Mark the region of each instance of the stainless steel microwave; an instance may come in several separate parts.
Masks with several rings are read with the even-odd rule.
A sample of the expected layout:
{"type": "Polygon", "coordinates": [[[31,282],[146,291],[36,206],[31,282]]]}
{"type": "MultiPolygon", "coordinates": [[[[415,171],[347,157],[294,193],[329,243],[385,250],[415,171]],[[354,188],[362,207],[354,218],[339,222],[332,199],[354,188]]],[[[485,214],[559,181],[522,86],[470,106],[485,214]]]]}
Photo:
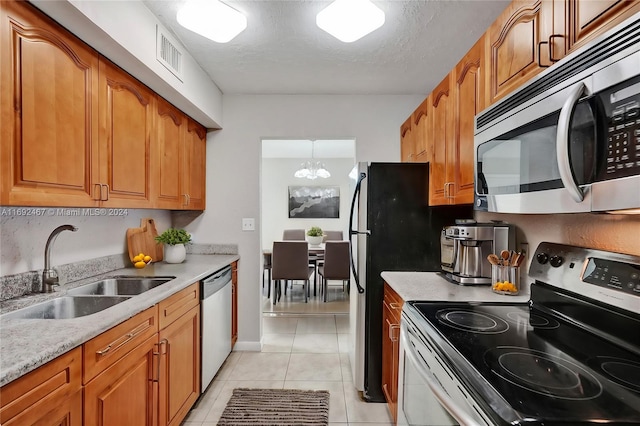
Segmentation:
{"type": "Polygon", "coordinates": [[[640,211],[640,12],[629,19],[563,59],[509,96],[476,115],[474,144],[475,172],[475,209],[503,213],[567,213],[599,211],[640,211]]]}

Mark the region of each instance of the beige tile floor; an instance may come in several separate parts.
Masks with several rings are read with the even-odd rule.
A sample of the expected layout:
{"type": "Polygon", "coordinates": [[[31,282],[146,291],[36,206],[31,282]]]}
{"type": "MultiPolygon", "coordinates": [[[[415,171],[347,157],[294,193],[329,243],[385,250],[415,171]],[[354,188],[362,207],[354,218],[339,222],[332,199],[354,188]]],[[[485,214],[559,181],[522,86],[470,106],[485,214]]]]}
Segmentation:
{"type": "Polygon", "coordinates": [[[342,314],[337,315],[329,314],[307,315],[283,315],[265,314],[263,321],[263,333],[264,343],[262,352],[232,352],[209,387],[188,415],[183,426],[212,426],[216,424],[234,388],[239,387],[262,388],[285,388],[319,390],[324,389],[330,392],[329,426],[365,425],[372,426],[393,425],[386,404],[363,402],[353,384],[347,351],[348,315],[342,314]]]}
{"type": "Polygon", "coordinates": [[[316,296],[313,296],[313,274],[310,281],[310,290],[311,296],[306,304],[304,301],[304,294],[302,290],[302,285],[298,282],[288,289],[287,295],[282,294],[280,301],[273,305],[273,297],[267,299],[267,286],[266,282],[262,292],[263,296],[263,313],[270,313],[303,314],[345,314],[349,312],[349,297],[345,287],[344,292],[341,281],[335,280],[329,281],[326,303],[316,290],[316,296]]]}

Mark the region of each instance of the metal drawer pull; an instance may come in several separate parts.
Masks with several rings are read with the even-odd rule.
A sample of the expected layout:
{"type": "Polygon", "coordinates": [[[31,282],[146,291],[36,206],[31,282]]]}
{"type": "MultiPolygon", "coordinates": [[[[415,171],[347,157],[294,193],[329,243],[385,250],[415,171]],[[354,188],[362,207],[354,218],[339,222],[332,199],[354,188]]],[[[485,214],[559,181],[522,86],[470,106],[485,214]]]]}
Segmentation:
{"type": "Polygon", "coordinates": [[[155,382],[159,382],[160,380],[161,368],[161,364],[160,360],[162,355],[166,354],[166,350],[162,350],[160,349],[164,346],[169,344],[168,343],[167,339],[163,339],[157,344],[155,345],[159,347],[159,348],[157,352],[153,352],[153,357],[158,356],[157,362],[156,367],[157,365],[156,372],[156,378],[155,378],[150,381],[155,382]]]}
{"type": "Polygon", "coordinates": [[[106,355],[111,349],[115,350],[121,347],[126,344],[138,335],[150,327],[148,323],[144,323],[134,329],[130,332],[125,335],[120,337],[111,343],[107,345],[104,349],[96,351],[96,354],[100,356],[106,355]]]}
{"type": "Polygon", "coordinates": [[[396,310],[400,308],[400,304],[398,303],[392,302],[388,305],[393,309],[396,310]]]}

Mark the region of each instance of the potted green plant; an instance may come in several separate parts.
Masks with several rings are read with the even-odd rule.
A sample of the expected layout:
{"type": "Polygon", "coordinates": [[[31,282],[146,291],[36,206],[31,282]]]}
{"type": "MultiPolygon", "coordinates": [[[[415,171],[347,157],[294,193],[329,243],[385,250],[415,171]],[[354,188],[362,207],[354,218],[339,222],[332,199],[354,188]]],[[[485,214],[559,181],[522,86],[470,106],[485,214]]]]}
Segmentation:
{"type": "Polygon", "coordinates": [[[306,239],[308,243],[312,246],[318,246],[322,243],[323,239],[323,232],[321,228],[316,226],[312,226],[306,233],[306,239]]]}
{"type": "Polygon", "coordinates": [[[169,228],[155,238],[156,241],[164,244],[164,260],[168,263],[180,263],[184,261],[186,257],[186,251],[185,244],[191,243],[191,236],[189,233],[182,229],[169,228]]]}

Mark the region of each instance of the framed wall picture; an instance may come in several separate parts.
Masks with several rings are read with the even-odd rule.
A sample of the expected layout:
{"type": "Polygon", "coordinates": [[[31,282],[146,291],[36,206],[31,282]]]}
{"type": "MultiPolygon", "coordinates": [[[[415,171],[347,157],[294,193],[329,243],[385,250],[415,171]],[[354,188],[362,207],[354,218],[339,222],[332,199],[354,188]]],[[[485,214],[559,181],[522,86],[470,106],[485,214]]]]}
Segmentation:
{"type": "Polygon", "coordinates": [[[340,204],[340,186],[288,186],[288,206],[289,218],[339,218],[340,204]]]}

